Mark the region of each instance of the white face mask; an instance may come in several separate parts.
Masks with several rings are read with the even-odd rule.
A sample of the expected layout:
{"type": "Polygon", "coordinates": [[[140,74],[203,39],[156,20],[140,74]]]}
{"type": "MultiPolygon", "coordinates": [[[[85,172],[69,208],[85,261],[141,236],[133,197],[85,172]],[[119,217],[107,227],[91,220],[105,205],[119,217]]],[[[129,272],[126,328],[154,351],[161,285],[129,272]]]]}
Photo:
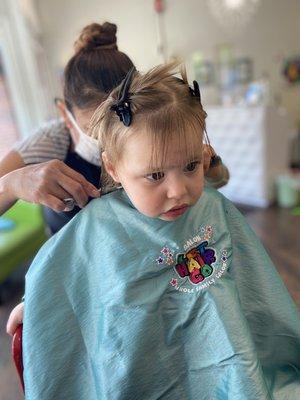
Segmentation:
{"type": "Polygon", "coordinates": [[[75,152],[79,155],[85,160],[94,165],[99,166],[101,165],[100,152],[98,141],[95,139],[90,137],[82,131],[72,114],[67,109],[66,112],[69,119],[78,133],[78,140],[75,144],[75,152]]]}

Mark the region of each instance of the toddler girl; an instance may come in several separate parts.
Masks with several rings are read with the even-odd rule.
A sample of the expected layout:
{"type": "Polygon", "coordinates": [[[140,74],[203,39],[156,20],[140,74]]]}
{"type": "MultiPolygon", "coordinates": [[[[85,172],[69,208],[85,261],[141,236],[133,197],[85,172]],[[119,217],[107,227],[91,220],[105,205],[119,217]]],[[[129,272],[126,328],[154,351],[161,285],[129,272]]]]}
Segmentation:
{"type": "Polygon", "coordinates": [[[41,249],[27,275],[23,340],[25,389],[27,399],[68,399],[72,400],[117,399],[127,400],[174,399],[183,400],[210,399],[250,400],[299,398],[299,339],[300,327],[297,310],[262,246],[235,207],[217,191],[203,186],[203,139],[206,115],[201,104],[198,86],[189,87],[184,72],[181,79],[174,75],[174,64],[158,67],[143,75],[133,69],[123,82],[96,111],[92,119],[92,135],[100,141],[107,185],[123,188],[90,203],[41,249]]]}

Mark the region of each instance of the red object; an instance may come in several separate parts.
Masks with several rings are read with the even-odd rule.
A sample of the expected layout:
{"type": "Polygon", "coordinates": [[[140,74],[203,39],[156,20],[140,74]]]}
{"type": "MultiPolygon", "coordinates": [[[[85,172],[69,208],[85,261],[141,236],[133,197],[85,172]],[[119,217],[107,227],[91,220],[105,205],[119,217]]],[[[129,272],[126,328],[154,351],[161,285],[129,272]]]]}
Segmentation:
{"type": "Polygon", "coordinates": [[[164,10],[164,1],[162,0],[154,0],[154,7],[156,12],[158,13],[162,13],[164,10]]]}
{"type": "Polygon", "coordinates": [[[21,324],[17,328],[12,340],[12,354],[15,365],[20,379],[23,390],[24,391],[23,369],[22,346],[22,335],[23,325],[21,324]]]}

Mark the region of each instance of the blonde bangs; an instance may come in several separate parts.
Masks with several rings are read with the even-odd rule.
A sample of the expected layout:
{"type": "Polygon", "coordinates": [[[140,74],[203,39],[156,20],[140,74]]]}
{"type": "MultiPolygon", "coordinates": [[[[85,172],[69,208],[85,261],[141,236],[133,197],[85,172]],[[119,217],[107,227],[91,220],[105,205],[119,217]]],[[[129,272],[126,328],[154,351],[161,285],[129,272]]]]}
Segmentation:
{"type": "MultiPolygon", "coordinates": [[[[149,167],[150,170],[160,170],[165,167],[168,159],[170,159],[170,152],[176,152],[176,164],[183,165],[196,159],[200,161],[199,157],[202,161],[202,154],[203,132],[205,128],[203,116],[199,115],[199,109],[193,111],[190,107],[188,112],[181,110],[176,107],[167,107],[156,112],[143,117],[141,121],[143,125],[143,131],[149,135],[152,143],[152,155],[149,167]]],[[[137,121],[137,126],[139,125],[139,121],[137,121]]]]}

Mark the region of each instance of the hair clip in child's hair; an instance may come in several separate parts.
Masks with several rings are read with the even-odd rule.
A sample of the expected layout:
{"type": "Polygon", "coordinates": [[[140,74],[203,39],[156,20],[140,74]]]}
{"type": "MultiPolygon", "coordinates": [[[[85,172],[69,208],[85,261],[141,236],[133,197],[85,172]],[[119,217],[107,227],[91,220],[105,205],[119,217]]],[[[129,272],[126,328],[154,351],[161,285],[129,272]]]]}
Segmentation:
{"type": "Polygon", "coordinates": [[[201,105],[201,98],[199,86],[197,81],[195,79],[193,82],[193,88],[189,87],[190,92],[192,96],[197,98],[199,101],[201,105]]]}
{"type": "Polygon", "coordinates": [[[209,167],[212,168],[216,167],[222,164],[222,160],[221,157],[215,154],[211,157],[211,158],[209,167]]]}
{"type": "Polygon", "coordinates": [[[127,101],[119,104],[115,104],[111,106],[111,110],[113,110],[118,116],[121,122],[126,126],[130,126],[132,118],[132,115],[129,101],[127,101]]]}
{"type": "Polygon", "coordinates": [[[137,70],[133,67],[127,74],[121,86],[118,97],[117,101],[111,106],[111,110],[115,112],[119,116],[121,123],[122,121],[125,126],[130,126],[132,119],[132,115],[129,97],[129,90],[132,80],[133,76],[136,71],[137,70]]]}

